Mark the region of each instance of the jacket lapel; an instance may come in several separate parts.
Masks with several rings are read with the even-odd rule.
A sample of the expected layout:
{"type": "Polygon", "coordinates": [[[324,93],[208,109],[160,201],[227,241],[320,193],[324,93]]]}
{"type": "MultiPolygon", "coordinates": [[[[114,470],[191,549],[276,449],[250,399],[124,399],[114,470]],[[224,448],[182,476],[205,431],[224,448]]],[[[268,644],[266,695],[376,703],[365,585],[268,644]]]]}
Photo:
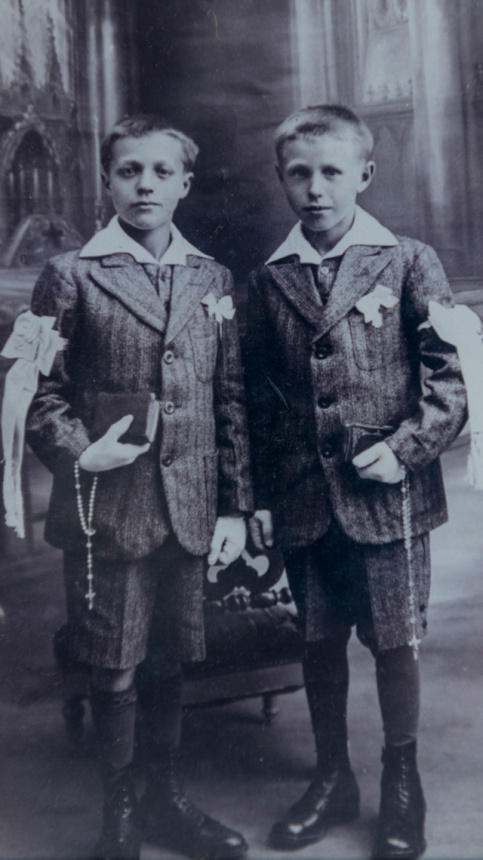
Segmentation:
{"type": "Polygon", "coordinates": [[[353,246],[346,251],[343,257],[335,280],[326,305],[319,319],[315,339],[322,337],[351,310],[359,299],[374,288],[378,277],[393,259],[393,248],[384,248],[369,246],[353,246]]]}
{"type": "Polygon", "coordinates": [[[166,332],[166,342],[172,341],[186,324],[191,316],[195,311],[206,292],[210,282],[210,274],[209,269],[200,266],[201,259],[190,255],[187,259],[187,266],[174,266],[169,320],[166,332]]]}
{"type": "Polygon", "coordinates": [[[285,296],[305,320],[314,325],[319,324],[323,310],[323,306],[314,279],[311,265],[301,264],[297,259],[290,262],[272,265],[268,267],[273,278],[285,296]]]}
{"type": "Polygon", "coordinates": [[[89,272],[97,284],[113,295],[144,322],[160,332],[164,333],[166,322],[165,313],[158,296],[151,282],[142,267],[123,254],[119,254],[103,258],[99,261],[93,261],[89,272]]]}

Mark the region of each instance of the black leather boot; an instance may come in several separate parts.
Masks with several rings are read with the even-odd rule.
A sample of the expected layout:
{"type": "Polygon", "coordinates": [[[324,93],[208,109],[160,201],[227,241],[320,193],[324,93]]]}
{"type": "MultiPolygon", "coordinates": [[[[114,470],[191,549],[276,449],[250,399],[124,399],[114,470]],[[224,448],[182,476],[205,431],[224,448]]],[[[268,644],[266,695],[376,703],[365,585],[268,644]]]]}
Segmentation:
{"type": "Polygon", "coordinates": [[[146,792],[142,800],[142,812],[144,824],[144,834],[147,841],[179,852],[189,857],[205,860],[230,860],[241,857],[247,850],[247,844],[242,835],[226,827],[208,816],[190,802],[186,796],[180,775],[177,751],[167,749],[164,756],[151,763],[148,768],[146,792]]]}
{"type": "Polygon", "coordinates": [[[139,860],[142,837],[132,774],[132,766],[136,704],[136,695],[134,687],[122,692],[101,691],[91,687],[90,698],[93,721],[96,730],[104,793],[103,822],[101,835],[96,847],[95,860],[139,860]]]}
{"type": "Polygon", "coordinates": [[[319,766],[315,777],[302,797],[289,809],[284,818],[274,824],[268,842],[273,848],[285,850],[296,850],[321,840],[331,826],[352,821],[359,815],[359,789],[351,768],[346,748],[335,756],[327,760],[323,768],[319,766]]]}
{"type": "Polygon", "coordinates": [[[130,767],[104,774],[104,795],[103,824],[95,855],[96,860],[139,860],[142,838],[136,798],[130,767]]]}
{"type": "Polygon", "coordinates": [[[351,821],[357,817],[359,810],[359,790],[350,765],[347,748],[347,721],[346,716],[348,687],[347,636],[338,638],[326,639],[306,644],[303,665],[306,690],[317,752],[317,769],[315,778],[299,801],[292,806],[281,820],[274,824],[268,842],[277,849],[294,850],[321,840],[330,826],[351,821]]]}
{"type": "Polygon", "coordinates": [[[415,860],[424,852],[426,845],[424,837],[425,803],[416,761],[416,741],[400,746],[387,745],[382,754],[383,770],[381,781],[381,798],[378,825],[373,856],[374,860],[415,860]]]}

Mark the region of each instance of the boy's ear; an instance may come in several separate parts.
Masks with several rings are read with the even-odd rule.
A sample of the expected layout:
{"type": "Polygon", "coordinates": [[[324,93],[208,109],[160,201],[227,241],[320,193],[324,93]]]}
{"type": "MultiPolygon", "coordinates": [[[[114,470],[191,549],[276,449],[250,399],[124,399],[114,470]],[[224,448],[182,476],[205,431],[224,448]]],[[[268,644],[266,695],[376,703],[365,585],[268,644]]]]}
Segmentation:
{"type": "Polygon", "coordinates": [[[109,178],[105,173],[104,171],[101,171],[101,178],[106,191],[110,192],[110,183],[109,178]]]}
{"type": "Polygon", "coordinates": [[[374,161],[368,161],[364,166],[361,175],[361,181],[358,188],[358,193],[360,193],[366,189],[371,183],[375,174],[376,166],[374,161]]]}
{"type": "Polygon", "coordinates": [[[188,172],[184,174],[183,181],[183,190],[181,194],[179,199],[184,199],[189,193],[194,178],[194,174],[192,172],[188,172]]]}

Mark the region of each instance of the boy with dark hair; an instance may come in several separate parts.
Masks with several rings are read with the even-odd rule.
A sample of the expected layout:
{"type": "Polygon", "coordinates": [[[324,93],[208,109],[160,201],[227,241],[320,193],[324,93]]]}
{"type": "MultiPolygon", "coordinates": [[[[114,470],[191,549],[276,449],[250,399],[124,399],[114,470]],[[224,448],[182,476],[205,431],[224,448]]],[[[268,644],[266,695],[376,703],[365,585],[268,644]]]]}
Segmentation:
{"type": "Polygon", "coordinates": [[[204,563],[230,563],[241,553],[245,542],[244,514],[251,509],[247,440],[236,320],[230,273],[187,242],[171,222],[177,203],[189,193],[197,147],[191,139],[154,116],[123,119],[102,143],[103,180],[118,214],[80,250],[50,260],[33,291],[32,310],[35,315],[53,317],[66,347],[57,353],[50,376],[42,376],[28,417],[28,442],[55,476],[46,529],[46,540],[64,551],[71,658],[92,666],[91,708],[99,745],[105,794],[103,827],[96,857],[138,859],[142,837],[195,857],[230,858],[241,856],[247,847],[243,837],[206,816],[185,798],[177,767],[181,717],[181,662],[204,659],[202,592],[204,563]],[[131,771],[136,701],[134,673],[146,654],[148,638],[157,660],[155,685],[149,690],[149,709],[146,715],[148,758],[147,787],[142,803],[144,831],[140,827],[131,771]],[[158,433],[146,425],[160,413],[158,433]]]}
{"type": "Polygon", "coordinates": [[[303,796],[271,830],[271,844],[281,849],[297,849],[323,838],[328,827],[357,817],[360,793],[348,757],[346,712],[348,688],[347,644],[354,624],[361,642],[373,652],[385,739],[380,811],[373,857],[413,860],[424,851],[425,804],[416,762],[419,685],[418,644],[426,631],[430,573],[428,532],[446,521],[446,506],[438,456],[454,439],[465,421],[465,394],[455,349],[440,340],[427,321],[429,300],[451,307],[453,300],[442,268],[433,250],[416,240],[397,237],[356,205],[356,197],[371,183],[375,167],[371,158],[372,136],[366,125],[349,109],[331,104],[299,110],[276,129],[277,173],[298,222],[280,248],[250,280],[246,373],[257,511],[249,527],[259,549],[276,544],[284,550],[287,572],[305,634],[304,674],[317,752],[317,775],[303,796]],[[423,388],[420,382],[421,363],[429,370],[423,388]]]}

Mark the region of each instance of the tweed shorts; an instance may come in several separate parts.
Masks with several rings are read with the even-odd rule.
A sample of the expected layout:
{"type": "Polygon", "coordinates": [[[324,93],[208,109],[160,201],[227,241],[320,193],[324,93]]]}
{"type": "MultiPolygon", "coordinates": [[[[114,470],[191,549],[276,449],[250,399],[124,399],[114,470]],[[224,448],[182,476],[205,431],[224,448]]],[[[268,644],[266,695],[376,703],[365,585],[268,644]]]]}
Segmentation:
{"type": "Polygon", "coordinates": [[[419,640],[426,634],[430,576],[429,535],[426,533],[412,539],[411,566],[415,613],[413,630],[407,555],[402,540],[380,545],[359,544],[349,539],[333,521],[324,537],[308,547],[294,548],[284,552],[287,574],[306,641],[315,641],[328,637],[349,637],[351,629],[355,625],[359,640],[374,653],[408,644],[415,632],[419,640]]]}
{"type": "Polygon", "coordinates": [[[156,640],[157,653],[163,653],[169,675],[169,666],[205,659],[203,615],[203,575],[205,558],[188,554],[171,535],[161,547],[147,557],[132,561],[94,560],[93,583],[95,594],[93,608],[89,610],[86,598],[87,586],[87,569],[85,557],[67,553],[63,557],[68,621],[69,655],[72,660],[108,669],[123,669],[136,667],[144,658],[147,650],[148,635],[156,640]]]}

